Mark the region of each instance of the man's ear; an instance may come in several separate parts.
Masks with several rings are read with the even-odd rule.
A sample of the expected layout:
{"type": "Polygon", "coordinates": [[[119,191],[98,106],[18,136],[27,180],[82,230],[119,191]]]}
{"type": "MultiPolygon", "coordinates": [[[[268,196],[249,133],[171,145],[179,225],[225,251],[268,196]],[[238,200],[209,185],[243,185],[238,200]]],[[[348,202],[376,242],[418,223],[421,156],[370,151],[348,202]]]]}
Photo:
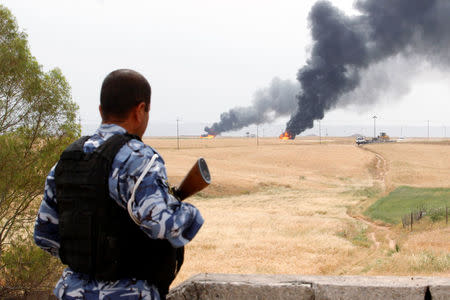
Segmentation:
{"type": "Polygon", "coordinates": [[[146,113],[146,106],[145,102],[140,102],[137,106],[135,111],[137,120],[139,121],[143,118],[146,113]]]}

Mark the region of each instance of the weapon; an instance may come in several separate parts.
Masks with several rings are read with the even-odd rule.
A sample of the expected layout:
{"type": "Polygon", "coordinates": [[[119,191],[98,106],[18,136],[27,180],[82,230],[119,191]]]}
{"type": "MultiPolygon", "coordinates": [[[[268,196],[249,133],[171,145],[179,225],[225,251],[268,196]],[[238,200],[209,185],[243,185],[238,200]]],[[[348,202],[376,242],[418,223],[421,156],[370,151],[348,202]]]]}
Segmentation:
{"type": "Polygon", "coordinates": [[[210,172],[206,163],[205,159],[199,158],[182,181],[178,187],[174,188],[174,193],[177,198],[181,201],[197,193],[205,188],[210,184],[211,180],[210,172]]]}

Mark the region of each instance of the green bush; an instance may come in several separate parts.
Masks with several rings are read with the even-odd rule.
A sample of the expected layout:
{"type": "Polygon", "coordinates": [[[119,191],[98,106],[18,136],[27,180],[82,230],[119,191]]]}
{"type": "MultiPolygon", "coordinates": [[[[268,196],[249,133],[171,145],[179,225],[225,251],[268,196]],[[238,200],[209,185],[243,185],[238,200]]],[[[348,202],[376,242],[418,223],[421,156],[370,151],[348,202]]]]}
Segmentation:
{"type": "Polygon", "coordinates": [[[0,288],[0,296],[5,297],[9,295],[27,294],[28,292],[40,289],[52,289],[55,283],[60,275],[62,266],[57,258],[52,256],[35,245],[31,235],[24,238],[20,238],[8,245],[2,254],[0,261],[3,267],[1,270],[1,275],[4,284],[0,288]]]}
{"type": "Polygon", "coordinates": [[[445,208],[442,208],[438,209],[430,209],[427,211],[427,215],[431,220],[433,222],[437,222],[442,220],[445,219],[446,214],[446,210],[445,208]]]}

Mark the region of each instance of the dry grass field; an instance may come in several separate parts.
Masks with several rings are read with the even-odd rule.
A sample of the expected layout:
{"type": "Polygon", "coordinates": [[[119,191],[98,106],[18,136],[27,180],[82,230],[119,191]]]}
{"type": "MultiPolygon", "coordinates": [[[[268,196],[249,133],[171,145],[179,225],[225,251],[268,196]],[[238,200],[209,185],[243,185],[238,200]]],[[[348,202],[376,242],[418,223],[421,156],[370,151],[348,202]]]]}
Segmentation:
{"type": "Polygon", "coordinates": [[[388,181],[395,186],[406,185],[420,187],[450,187],[450,145],[443,143],[392,143],[390,144],[378,144],[370,145],[370,149],[387,158],[389,163],[388,181]]]}
{"type": "Polygon", "coordinates": [[[332,138],[319,142],[316,137],[287,141],[271,138],[259,139],[259,147],[254,138],[181,139],[179,151],[176,139],[145,139],[146,143],[157,149],[165,159],[171,185],[177,185],[198,157],[204,157],[208,163],[213,181],[210,187],[188,200],[200,209],[205,219],[205,224],[197,236],[186,248],[186,260],[174,285],[197,273],[245,273],[300,274],[423,275],[450,276],[450,227],[442,223],[427,223],[426,219],[411,232],[399,226],[389,226],[371,221],[362,216],[361,212],[381,196],[399,185],[409,185],[421,187],[450,187],[450,146],[448,142],[438,143],[400,143],[369,145],[357,148],[352,139],[332,138]]]}

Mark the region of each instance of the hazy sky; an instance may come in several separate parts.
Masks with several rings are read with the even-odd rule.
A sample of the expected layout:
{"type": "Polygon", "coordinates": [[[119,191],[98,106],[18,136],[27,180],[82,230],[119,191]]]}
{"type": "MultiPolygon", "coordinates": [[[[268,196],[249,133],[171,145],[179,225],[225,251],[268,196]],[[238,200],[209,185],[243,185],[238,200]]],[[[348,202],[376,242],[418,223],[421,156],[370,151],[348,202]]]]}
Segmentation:
{"type": "MultiPolygon", "coordinates": [[[[102,80],[110,71],[120,68],[130,68],[141,72],[149,81],[152,87],[151,123],[147,135],[160,131],[164,124],[174,124],[178,116],[185,124],[196,123],[200,135],[202,127],[218,120],[221,113],[233,107],[250,105],[255,91],[268,85],[273,77],[295,80],[296,73],[308,57],[311,44],[307,17],[314,0],[278,1],[251,0],[241,1],[197,1],[157,1],[131,0],[127,1],[59,0],[0,0],[16,16],[19,26],[27,33],[32,53],[45,70],[60,67],[72,87],[72,98],[79,104],[82,124],[86,134],[101,121],[98,114],[99,92],[102,80]]],[[[404,74],[405,70],[400,67],[392,74],[393,79],[411,75],[410,85],[404,86],[401,93],[387,93],[378,104],[368,107],[349,107],[330,112],[324,119],[324,123],[349,124],[372,123],[371,116],[379,115],[379,122],[417,124],[430,120],[436,126],[449,126],[450,100],[450,74],[422,66],[414,69],[414,74],[404,74]]],[[[333,0],[333,4],[350,14],[356,13],[352,9],[352,0],[333,0]]],[[[276,121],[282,125],[288,118],[276,121]]]]}

